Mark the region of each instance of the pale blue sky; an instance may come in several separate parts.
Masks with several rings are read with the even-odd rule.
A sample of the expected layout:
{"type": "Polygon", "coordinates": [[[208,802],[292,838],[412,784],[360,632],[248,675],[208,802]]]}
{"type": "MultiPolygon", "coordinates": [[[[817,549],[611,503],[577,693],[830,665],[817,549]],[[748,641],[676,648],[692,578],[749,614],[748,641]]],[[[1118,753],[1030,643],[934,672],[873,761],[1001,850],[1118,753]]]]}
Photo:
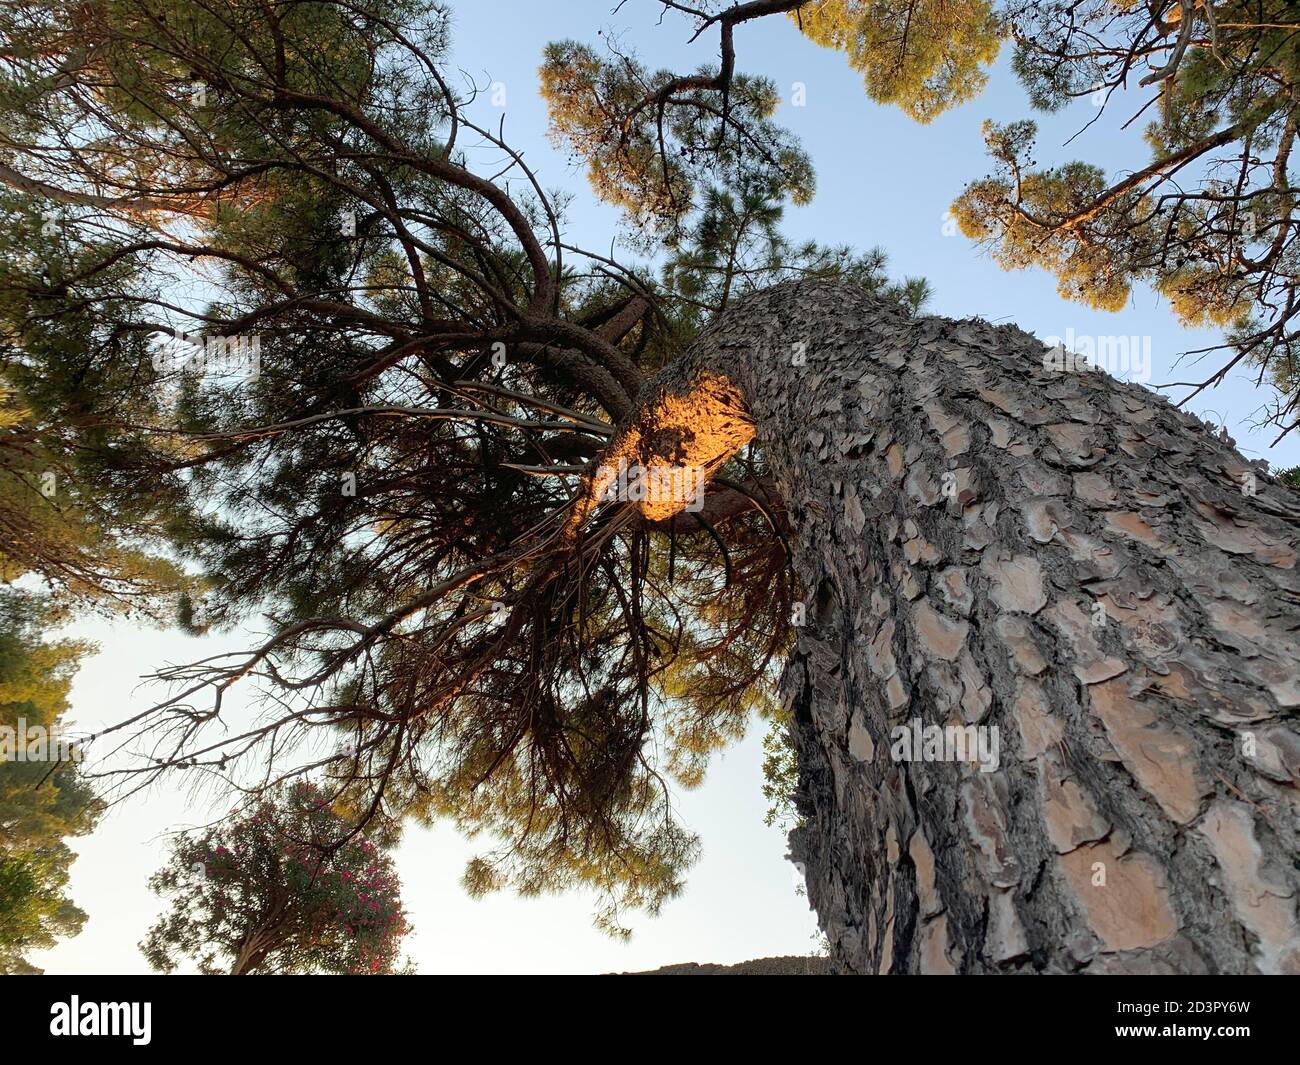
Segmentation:
{"type": "MultiPolygon", "coordinates": [[[[933,285],[932,313],[1013,321],[1038,335],[1150,335],[1156,382],[1187,378],[1172,366],[1178,352],[1218,338],[1179,330],[1156,296],[1141,291],[1122,314],[1102,314],[1059,299],[1053,279],[1038,272],[1004,273],[960,235],[944,235],[944,212],[963,184],[988,170],[978,126],[984,117],[1004,121],[1027,116],[1028,106],[1003,57],[984,96],[924,127],[865,99],[859,78],[838,55],[810,44],[782,17],[740,27],[736,35],[740,69],[771,76],[789,101],[796,81],[806,86],[806,107],[784,106],[779,117],[799,134],[819,170],[818,195],[810,206],[787,213],[791,236],[886,248],[894,275],[925,275],[933,285]]],[[[703,837],[704,853],[684,892],[658,919],[634,918],[631,943],[614,943],[590,927],[590,900],[579,897],[522,901],[507,894],[476,902],[465,897],[458,883],[465,859],[474,849],[449,828],[410,831],[397,856],[414,930],[407,945],[421,972],[591,972],[644,969],[681,961],[726,963],[775,954],[809,952],[816,923],[796,892],[782,833],[762,825],[760,724],[744,742],[717,759],[703,788],[680,797],[682,819],[703,837]]],[[[711,35],[686,48],[690,24],[671,14],[658,26],[660,6],[650,0],[631,0],[615,15],[613,0],[457,0],[455,59],[481,86],[497,80],[506,86],[506,139],[523,152],[546,186],[575,192],[569,212],[570,242],[607,252],[616,215],[590,199],[584,180],[546,141],[535,72],[546,41],[571,37],[595,43],[599,30],[618,26],[651,64],[682,68],[714,60],[717,39],[711,35]]],[[[71,895],[91,916],[84,933],[33,959],[52,973],[145,972],[136,946],[160,908],[145,882],[162,858],[161,832],[206,820],[213,811],[176,788],[156,790],[107,816],[94,836],[72,842],[80,857],[73,869],[71,895]]],[[[92,730],[139,710],[150,696],[137,679],[166,662],[187,661],[239,643],[237,636],[202,640],[97,620],[76,625],[73,632],[99,641],[101,653],[86,664],[73,687],[73,716],[78,728],[92,730]]],[[[1059,146],[1096,114],[1087,100],[1044,120],[1037,158],[1045,163],[1079,157],[1116,173],[1147,161],[1139,136],[1116,133],[1137,102],[1121,101],[1066,150],[1059,146]]],[[[1285,466],[1300,464],[1300,439],[1269,451],[1270,434],[1249,428],[1263,396],[1241,376],[1192,405],[1199,413],[1228,412],[1227,425],[1247,455],[1285,466]]],[[[477,106],[480,120],[496,120],[487,96],[477,106]]]]}

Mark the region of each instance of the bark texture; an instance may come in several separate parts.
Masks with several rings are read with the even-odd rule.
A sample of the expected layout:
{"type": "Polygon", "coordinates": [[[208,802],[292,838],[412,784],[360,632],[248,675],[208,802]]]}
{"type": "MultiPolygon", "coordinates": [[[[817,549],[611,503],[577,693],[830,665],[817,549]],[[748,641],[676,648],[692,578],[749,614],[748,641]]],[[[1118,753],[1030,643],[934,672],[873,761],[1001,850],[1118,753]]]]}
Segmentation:
{"type": "Polygon", "coordinates": [[[1276,483],[1198,421],[1155,394],[1100,373],[1044,370],[1042,342],[1011,326],[903,316],[846,285],[806,282],[765,291],[726,314],[645,395],[692,395],[694,381],[733,383],[782,493],[793,527],[794,562],[808,608],[781,686],[794,711],[804,824],[792,834],[792,856],[805,866],[810,897],[837,961],[853,972],[1300,972],[1300,728],[1300,575],[1300,494],[1276,483]],[[894,758],[894,730],[910,724],[997,727],[1001,761],[993,773],[972,762],[894,758]]]}

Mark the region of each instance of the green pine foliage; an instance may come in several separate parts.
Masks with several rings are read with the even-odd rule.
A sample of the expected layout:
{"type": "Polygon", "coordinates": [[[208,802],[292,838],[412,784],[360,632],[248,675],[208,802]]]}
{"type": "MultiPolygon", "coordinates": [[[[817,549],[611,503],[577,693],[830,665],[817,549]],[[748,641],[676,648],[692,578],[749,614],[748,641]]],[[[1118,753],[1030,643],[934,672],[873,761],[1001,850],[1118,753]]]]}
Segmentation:
{"type": "Polygon", "coordinates": [[[68,690],[80,660],[94,649],[80,642],[43,640],[40,634],[47,621],[36,598],[0,588],[0,727],[6,729],[5,757],[0,760],[0,973],[38,973],[28,958],[30,952],[54,946],[58,938],[77,934],[87,916],[68,898],[66,887],[74,854],[65,840],[90,833],[103,807],[72,757],[53,761],[50,756],[65,752],[35,747],[29,754],[43,753],[41,760],[25,760],[16,749],[31,730],[41,729],[45,739],[64,734],[68,690]]]}

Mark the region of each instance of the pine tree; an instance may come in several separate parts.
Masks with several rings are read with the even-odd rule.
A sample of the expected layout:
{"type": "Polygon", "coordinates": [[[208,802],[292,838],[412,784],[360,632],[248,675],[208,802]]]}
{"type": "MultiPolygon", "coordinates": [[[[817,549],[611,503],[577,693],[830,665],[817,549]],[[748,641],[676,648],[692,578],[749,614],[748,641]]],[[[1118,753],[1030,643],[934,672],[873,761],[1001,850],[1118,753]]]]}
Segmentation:
{"type": "Polygon", "coordinates": [[[86,916],[66,895],[65,889],[74,855],[64,840],[91,832],[102,806],[79,771],[79,763],[51,747],[49,740],[63,735],[68,689],[79,662],[93,648],[71,641],[45,642],[39,635],[45,620],[36,610],[38,600],[6,589],[0,592],[0,728],[5,739],[0,765],[0,973],[40,972],[25,957],[32,951],[54,946],[57,937],[76,935],[86,916]],[[37,736],[39,746],[28,752],[25,744],[28,736],[37,736]]]}
{"type": "Polygon", "coordinates": [[[165,466],[170,457],[144,429],[158,414],[145,335],[132,320],[127,266],[111,261],[117,243],[93,240],[83,245],[69,239],[54,211],[39,197],[7,190],[0,194],[0,463],[0,581],[11,583],[25,576],[44,585],[53,606],[112,610],[143,618],[162,618],[175,611],[175,594],[185,584],[179,570],[160,553],[157,539],[183,501],[165,466]],[[142,459],[147,455],[157,460],[148,474],[142,459]],[[88,305],[102,308],[100,316],[85,313],[88,305]],[[68,299],[68,287],[76,285],[77,299],[68,299]]]}
{"type": "Polygon", "coordinates": [[[1037,125],[1028,120],[983,125],[995,173],[967,184],[951,208],[964,234],[985,244],[1004,269],[1042,268],[1056,275],[1061,295],[1104,310],[1121,310],[1135,285],[1151,285],[1183,325],[1225,329],[1224,358],[1205,380],[1191,383],[1183,401],[1220,382],[1235,365],[1251,366],[1278,391],[1269,416],[1284,434],[1299,424],[1294,323],[1297,307],[1294,141],[1297,133],[1296,76],[1300,27],[1290,0],[1165,1],[1147,4],[1066,0],[830,0],[705,1],[667,6],[694,21],[696,38],[717,29],[722,63],[691,75],[646,72],[616,48],[603,56],[574,41],[553,48],[543,69],[554,134],[589,164],[595,194],[633,210],[640,225],[678,226],[711,165],[698,130],[702,122],[729,151],[763,175],[775,197],[808,198],[815,187],[811,161],[774,121],[775,89],[757,76],[739,73],[734,30],[754,20],[784,13],[813,41],[844,53],[852,68],[863,72],[866,94],[923,122],[978,96],[1004,39],[1014,42],[1012,65],[1036,110],[1054,112],[1077,100],[1093,102],[1092,120],[1107,109],[1132,106],[1127,126],[1151,111],[1143,132],[1147,147],[1115,176],[1081,159],[1043,168],[1033,156],[1037,125]],[[764,107],[745,106],[754,85],[765,85],[764,107]]]}
{"type": "MultiPolygon", "coordinates": [[[[14,122],[55,132],[41,153],[14,135],[11,186],[65,205],[65,240],[127,273],[130,299],[100,300],[78,280],[49,295],[71,314],[88,306],[109,336],[204,334],[260,353],[224,377],[150,360],[161,408],[146,425],[172,455],[135,450],[139,470],[177,472],[191,503],[170,531],[207,589],[190,613],[199,627],[265,618],[269,632],[245,652],[161,671],[175,698],[129,722],[156,759],[121,771],[128,790],[168,773],[211,772],[259,788],[314,772],[339,816],[387,835],[399,820],[442,817],[501,842],[466,870],[469,889],[595,890],[603,926],[618,931],[626,907],[656,908],[678,891],[698,843],[673,813],[671,782],[695,783],[707,756],[759,711],[790,722],[799,772],[797,850],[836,958],[856,971],[1285,970],[1297,964],[1295,915],[1250,900],[1295,898],[1295,569],[1299,512],[1294,493],[1150,394],[1099,375],[1054,376],[1038,343],[1016,330],[918,316],[919,286],[889,287],[874,257],[778,245],[773,206],[811,193],[804,159],[774,125],[768,89],[735,76],[734,27],[799,3],[712,5],[723,46],[719,67],[682,78],[644,75],[639,99],[608,70],[544,71],[559,133],[592,157],[602,193],[626,200],[646,239],[670,241],[665,275],[573,247],[538,179],[442,76],[447,12],[411,2],[184,5],[126,0],[75,31],[28,4],[14,122]],[[1000,767],[891,758],[890,729],[908,722],[1001,729],[1008,745],[1000,767]],[[268,690],[256,728],[228,732],[224,694],[237,683],[268,690]],[[166,296],[178,264],[209,269],[214,289],[201,309],[166,296]],[[473,146],[506,157],[493,179],[475,170],[473,146]],[[607,116],[590,110],[592,85],[613,102],[607,116]],[[1114,893],[1080,875],[1099,861],[1114,893]]],[[[106,365],[143,372],[139,352],[103,347],[106,365]]]]}
{"type": "Polygon", "coordinates": [[[1156,104],[1144,131],[1150,161],[1136,157],[1122,175],[1108,175],[1096,165],[1076,160],[1046,169],[1033,158],[1036,125],[1029,120],[984,127],[996,173],[970,184],[952,207],[965,234],[988,244],[1004,268],[1040,267],[1057,275],[1061,295],[1107,310],[1123,308],[1134,285],[1145,282],[1165,297],[1182,325],[1226,328],[1229,357],[1192,394],[1218,382],[1237,363],[1255,364],[1282,394],[1270,415],[1283,432],[1295,427],[1300,398],[1295,375],[1294,321],[1297,272],[1293,147],[1300,118],[1296,91],[1300,68],[1300,25],[1288,0],[1200,2],[1175,0],[1137,7],[1119,2],[1090,5],[1016,2],[1006,4],[1005,22],[1016,43],[1014,65],[1036,108],[1053,112],[1080,98],[1090,98],[1098,109],[1130,107],[1127,89],[1139,91],[1130,123],[1156,104]]]}

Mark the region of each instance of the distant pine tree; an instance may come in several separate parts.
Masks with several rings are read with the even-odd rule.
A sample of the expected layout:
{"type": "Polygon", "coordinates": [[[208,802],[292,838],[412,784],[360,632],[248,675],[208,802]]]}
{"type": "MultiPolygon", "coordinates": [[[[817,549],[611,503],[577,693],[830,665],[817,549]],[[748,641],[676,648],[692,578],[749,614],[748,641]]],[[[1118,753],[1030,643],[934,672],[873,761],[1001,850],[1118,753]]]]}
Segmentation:
{"type": "Polygon", "coordinates": [[[75,856],[64,841],[91,832],[102,807],[73,760],[57,760],[62,751],[45,743],[39,760],[29,760],[14,748],[39,729],[42,738],[59,737],[71,739],[64,731],[68,691],[79,662],[93,648],[73,641],[43,642],[39,632],[45,621],[33,597],[0,589],[0,728],[8,730],[0,763],[0,973],[39,972],[28,959],[30,952],[54,946],[58,937],[76,935],[87,917],[64,892],[75,856]]]}

